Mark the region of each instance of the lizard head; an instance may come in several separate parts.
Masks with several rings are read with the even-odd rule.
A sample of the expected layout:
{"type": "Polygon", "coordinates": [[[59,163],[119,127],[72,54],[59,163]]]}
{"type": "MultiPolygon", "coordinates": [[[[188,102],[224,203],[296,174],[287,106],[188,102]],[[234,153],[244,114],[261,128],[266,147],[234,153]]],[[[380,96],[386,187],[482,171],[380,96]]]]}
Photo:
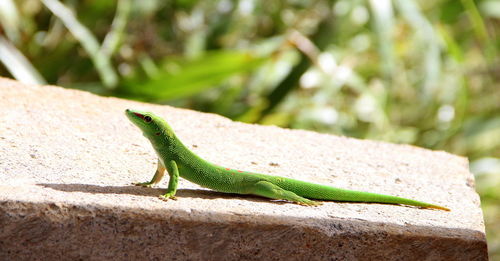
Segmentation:
{"type": "Polygon", "coordinates": [[[144,135],[148,138],[154,138],[163,134],[169,137],[173,137],[173,131],[171,127],[161,118],[150,112],[139,111],[137,110],[126,109],[125,113],[128,118],[131,122],[142,130],[144,135]]]}

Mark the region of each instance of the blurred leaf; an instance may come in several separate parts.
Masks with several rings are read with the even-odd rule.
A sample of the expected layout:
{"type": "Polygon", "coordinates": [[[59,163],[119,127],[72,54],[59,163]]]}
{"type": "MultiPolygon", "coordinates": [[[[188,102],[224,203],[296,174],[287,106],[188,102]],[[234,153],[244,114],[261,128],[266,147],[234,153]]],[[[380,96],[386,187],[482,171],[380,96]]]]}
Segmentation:
{"type": "Polygon", "coordinates": [[[481,158],[471,162],[470,167],[471,170],[475,175],[477,177],[485,175],[492,175],[492,177],[491,178],[496,180],[496,182],[491,183],[489,182],[484,185],[489,186],[496,186],[498,182],[499,186],[500,184],[500,175],[493,177],[493,174],[500,174],[500,159],[498,158],[487,157],[485,158],[481,158]]]}
{"type": "Polygon", "coordinates": [[[441,8],[439,8],[440,19],[439,20],[443,23],[452,25],[457,23],[462,16],[464,11],[464,9],[463,5],[458,3],[458,1],[452,0],[447,0],[442,3],[441,8]]]}
{"type": "Polygon", "coordinates": [[[44,84],[46,83],[44,79],[33,66],[28,60],[18,49],[2,36],[0,34],[0,60],[13,76],[18,80],[25,83],[40,84],[44,84]]]}
{"type": "Polygon", "coordinates": [[[484,42],[485,47],[483,51],[484,51],[486,60],[490,62],[494,61],[496,58],[496,51],[495,44],[490,38],[484,21],[476,5],[473,0],[461,0],[462,3],[467,11],[467,14],[472,23],[474,32],[477,38],[482,42],[484,42]]]}
{"type": "Polygon", "coordinates": [[[383,73],[386,77],[391,77],[395,71],[396,61],[394,51],[393,37],[394,23],[394,16],[392,4],[391,0],[371,0],[369,1],[372,12],[374,23],[374,27],[376,35],[378,39],[378,47],[381,58],[380,60],[383,73]]]}
{"type": "Polygon", "coordinates": [[[236,74],[247,72],[255,68],[265,61],[265,58],[256,57],[246,52],[226,50],[209,52],[192,60],[182,59],[174,59],[166,60],[161,71],[155,76],[150,79],[144,81],[138,80],[130,80],[123,85],[120,93],[124,95],[138,96],[148,100],[159,101],[189,96],[210,88],[228,78],[236,74]]]}
{"type": "Polygon", "coordinates": [[[19,31],[21,22],[21,18],[19,14],[18,10],[15,4],[12,0],[2,0],[0,3],[0,23],[5,31],[8,38],[13,42],[17,42],[19,38],[19,31]]]}
{"type": "Polygon", "coordinates": [[[292,115],[287,112],[274,112],[276,113],[269,114],[260,121],[260,124],[265,125],[272,125],[284,127],[288,126],[291,120],[292,116],[292,115]]]}
{"type": "MultiPolygon", "coordinates": [[[[258,107],[265,106],[257,120],[262,120],[280,104],[292,91],[298,87],[302,76],[311,66],[311,59],[317,59],[317,57],[310,57],[298,46],[300,43],[294,43],[297,49],[301,51],[299,60],[288,73],[267,96],[267,101],[265,101],[263,105],[259,105],[258,107]]],[[[312,49],[312,53],[326,49],[331,42],[331,41],[335,36],[335,19],[329,16],[324,16],[319,23],[315,32],[309,39],[305,37],[301,40],[302,44],[305,44],[307,49],[312,49]]]]}
{"type": "Polygon", "coordinates": [[[467,14],[472,22],[474,31],[478,37],[479,39],[484,40],[488,38],[488,35],[487,30],[482,17],[481,16],[473,0],[462,0],[462,3],[467,11],[467,14]]]}
{"type": "Polygon", "coordinates": [[[476,180],[476,184],[480,193],[481,193],[484,199],[485,195],[489,200],[493,199],[497,200],[500,199],[500,194],[498,193],[498,189],[500,185],[500,158],[487,157],[483,158],[480,158],[470,163],[470,169],[473,174],[474,173],[476,180]]]}
{"type": "Polygon", "coordinates": [[[466,140],[471,152],[486,151],[492,150],[497,147],[500,147],[500,117],[496,117],[489,119],[475,118],[467,122],[465,128],[464,135],[465,133],[466,140]]]}
{"type": "Polygon", "coordinates": [[[395,2],[402,15],[409,23],[413,28],[422,44],[420,45],[426,50],[423,56],[423,74],[422,72],[423,81],[422,88],[425,101],[427,103],[438,86],[437,82],[440,76],[441,62],[441,52],[437,34],[432,26],[425,16],[421,12],[420,8],[416,2],[412,0],[399,0],[395,2]]]}
{"type": "Polygon", "coordinates": [[[111,26],[111,29],[106,36],[103,42],[101,49],[101,54],[106,55],[108,60],[112,54],[116,52],[122,40],[127,22],[128,17],[130,13],[132,4],[131,0],[119,0],[118,3],[116,14],[111,26]]]}
{"type": "Polygon", "coordinates": [[[458,44],[452,36],[450,32],[450,30],[448,26],[443,25],[439,25],[437,28],[439,32],[441,37],[444,41],[448,51],[451,56],[458,62],[463,62],[464,60],[464,56],[463,52],[458,44]]]}
{"type": "Polygon", "coordinates": [[[44,4],[53,14],[59,18],[73,35],[81,44],[91,58],[95,66],[95,68],[99,74],[105,86],[112,88],[117,85],[118,79],[115,71],[108,56],[102,55],[99,44],[97,40],[89,29],[79,22],[74,13],[67,7],[57,0],[41,0],[44,4]]]}
{"type": "Polygon", "coordinates": [[[498,1],[490,0],[488,1],[482,1],[480,4],[480,9],[483,14],[485,14],[485,16],[493,18],[500,19],[500,2],[498,1]]]}

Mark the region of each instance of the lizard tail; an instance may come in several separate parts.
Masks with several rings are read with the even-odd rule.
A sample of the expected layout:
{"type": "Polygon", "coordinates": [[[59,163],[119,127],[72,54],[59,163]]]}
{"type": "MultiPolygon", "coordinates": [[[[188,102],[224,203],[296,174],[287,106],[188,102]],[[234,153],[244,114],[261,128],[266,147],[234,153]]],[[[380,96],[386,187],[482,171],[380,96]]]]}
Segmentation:
{"type": "Polygon", "coordinates": [[[442,206],[405,198],[389,195],[365,192],[338,188],[317,184],[296,180],[288,179],[280,184],[279,186],[287,190],[289,190],[303,197],[311,199],[325,200],[340,201],[361,202],[383,203],[392,204],[400,204],[420,207],[438,209],[448,211],[451,209],[442,206]]]}

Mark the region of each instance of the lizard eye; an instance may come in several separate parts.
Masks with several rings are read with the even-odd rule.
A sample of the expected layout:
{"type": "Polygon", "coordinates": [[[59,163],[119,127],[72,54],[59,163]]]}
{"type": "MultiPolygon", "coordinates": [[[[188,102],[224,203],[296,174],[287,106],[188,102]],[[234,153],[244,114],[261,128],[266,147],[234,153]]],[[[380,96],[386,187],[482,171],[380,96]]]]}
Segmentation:
{"type": "Polygon", "coordinates": [[[145,116],[144,118],[145,122],[151,122],[152,120],[153,119],[149,116],[145,116]]]}

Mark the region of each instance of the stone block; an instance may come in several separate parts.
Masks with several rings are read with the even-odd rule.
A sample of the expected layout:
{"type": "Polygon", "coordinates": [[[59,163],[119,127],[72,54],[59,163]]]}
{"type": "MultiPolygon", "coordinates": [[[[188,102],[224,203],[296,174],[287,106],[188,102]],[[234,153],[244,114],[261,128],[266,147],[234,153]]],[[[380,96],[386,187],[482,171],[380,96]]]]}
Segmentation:
{"type": "Polygon", "coordinates": [[[235,122],[220,116],[171,107],[97,96],[89,93],[52,86],[28,85],[0,77],[0,260],[336,260],[487,260],[487,250],[480,201],[474,187],[474,180],[465,158],[440,151],[433,151],[411,146],[343,137],[300,130],[293,130],[235,122]],[[326,202],[320,207],[308,207],[256,197],[218,193],[200,187],[185,180],[179,181],[178,200],[165,202],[158,199],[166,187],[166,180],[157,188],[132,187],[131,182],[148,181],[155,171],[156,157],[149,143],[124,115],[126,107],[153,111],[167,120],[185,144],[202,157],[214,163],[231,168],[283,176],[345,188],[400,196],[450,207],[450,212],[395,205],[356,203],[326,202]]]}

